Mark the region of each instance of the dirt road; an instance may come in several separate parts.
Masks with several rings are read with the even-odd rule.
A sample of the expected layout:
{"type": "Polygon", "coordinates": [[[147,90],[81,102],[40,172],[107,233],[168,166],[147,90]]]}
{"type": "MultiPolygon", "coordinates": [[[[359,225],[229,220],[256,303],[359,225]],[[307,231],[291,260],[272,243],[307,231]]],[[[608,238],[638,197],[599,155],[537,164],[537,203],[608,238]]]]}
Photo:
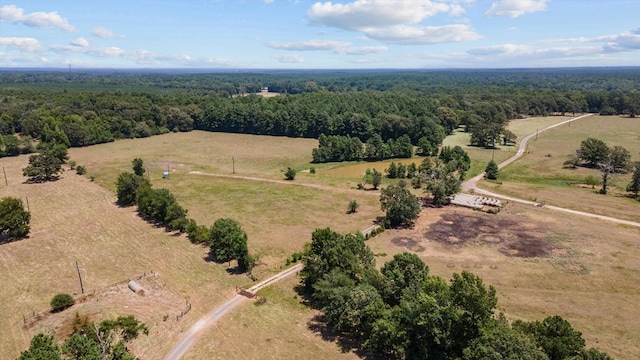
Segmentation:
{"type": "MultiPolygon", "coordinates": [[[[549,209],[594,218],[621,224],[640,227],[640,223],[591,213],[548,205],[491,192],[477,187],[477,182],[484,177],[484,173],[482,173],[462,183],[461,186],[463,191],[468,191],[472,190],[475,194],[479,194],[520,203],[549,209]]],[[[554,128],[592,115],[593,114],[585,114],[544,128],[523,138],[516,154],[498,165],[498,168],[501,169],[523,156],[525,152],[528,141],[540,133],[554,128]]]]}
{"type": "MultiPolygon", "coordinates": [[[[179,341],[164,358],[166,360],[178,360],[188,351],[201,334],[222,317],[235,307],[247,300],[246,296],[236,295],[234,297],[214,309],[194,324],[182,337],[179,341]]],[[[248,291],[254,293],[267,286],[273,283],[283,279],[296,273],[302,269],[303,264],[297,264],[251,287],[248,291]]]]}

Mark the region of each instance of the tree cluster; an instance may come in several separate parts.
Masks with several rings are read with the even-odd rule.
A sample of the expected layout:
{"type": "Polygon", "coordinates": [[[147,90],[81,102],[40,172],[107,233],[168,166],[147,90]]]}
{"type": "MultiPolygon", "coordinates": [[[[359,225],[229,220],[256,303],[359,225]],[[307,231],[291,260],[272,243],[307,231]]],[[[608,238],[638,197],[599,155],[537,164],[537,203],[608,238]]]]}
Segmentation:
{"type": "Polygon", "coordinates": [[[381,201],[381,208],[385,213],[385,221],[392,227],[402,226],[411,224],[418,216],[421,209],[420,204],[416,196],[412,194],[410,190],[406,188],[406,183],[402,180],[396,185],[391,185],[381,190],[380,203],[381,201]]]}
{"type": "Polygon", "coordinates": [[[405,164],[400,162],[398,163],[392,162],[389,164],[389,168],[385,169],[386,174],[387,178],[392,179],[398,178],[401,179],[412,179],[416,174],[418,170],[417,165],[413,162],[408,165],[403,165],[405,164]]]}
{"type": "Polygon", "coordinates": [[[28,236],[30,229],[30,222],[31,214],[24,207],[22,200],[14,197],[5,197],[0,200],[0,244],[9,241],[13,241],[28,236]]]}
{"type": "Polygon", "coordinates": [[[184,232],[188,224],[187,214],[187,210],[181,207],[172,193],[167,189],[153,189],[149,181],[144,176],[145,171],[142,159],[137,158],[132,161],[134,173],[124,172],[119,175],[116,182],[117,196],[117,203],[121,206],[126,206],[137,205],[139,214],[149,221],[159,225],[163,225],[169,231],[177,231],[184,232]]]}
{"type": "Polygon", "coordinates": [[[238,222],[232,219],[226,218],[216,219],[212,227],[206,231],[206,236],[203,241],[210,247],[210,258],[219,262],[230,262],[236,259],[238,267],[238,271],[250,273],[255,263],[255,259],[249,255],[247,241],[247,235],[238,222]]]}
{"type": "Polygon", "coordinates": [[[23,176],[28,177],[28,181],[38,183],[56,180],[61,172],[63,172],[62,165],[69,159],[66,145],[53,143],[41,143],[40,147],[40,153],[31,155],[29,157],[29,165],[23,168],[23,176]]]}
{"type": "Polygon", "coordinates": [[[587,167],[596,168],[601,172],[602,178],[602,187],[599,193],[606,194],[610,178],[614,174],[627,172],[632,169],[631,156],[630,152],[622,146],[615,146],[611,148],[603,141],[595,138],[587,138],[581,142],[579,149],[577,149],[575,154],[565,161],[564,166],[571,167],[582,165],[587,167]]]}
{"type": "Polygon", "coordinates": [[[469,155],[459,146],[450,147],[444,146],[435,161],[428,157],[424,159],[419,167],[416,175],[412,180],[412,184],[413,188],[418,189],[424,187],[424,191],[432,196],[432,203],[436,206],[448,205],[450,196],[456,193],[460,190],[460,184],[464,180],[466,173],[470,167],[471,163],[469,155]]]}
{"type": "Polygon", "coordinates": [[[311,243],[306,245],[303,260],[305,266],[300,274],[306,290],[310,293],[313,305],[322,310],[327,325],[341,335],[359,343],[362,348],[390,359],[554,359],[610,359],[607,355],[594,349],[586,350],[580,333],[572,329],[568,322],[557,316],[538,322],[517,322],[512,325],[503,317],[495,315],[497,303],[496,290],[491,286],[485,286],[481,278],[467,271],[457,274],[447,283],[444,279],[429,274],[429,269],[416,254],[408,253],[397,254],[379,270],[375,267],[374,256],[360,233],[343,235],[326,228],[313,231],[311,243]]]}
{"type": "Polygon", "coordinates": [[[138,337],[141,332],[147,335],[149,331],[146,325],[141,323],[132,316],[121,316],[114,320],[105,320],[99,323],[90,322],[87,317],[82,317],[77,313],[73,323],[73,334],[64,341],[61,346],[58,345],[54,336],[41,333],[34,336],[31,341],[29,349],[22,352],[18,360],[59,360],[64,359],[99,360],[136,360],[135,356],[129,352],[126,346],[128,342],[138,337]]]}

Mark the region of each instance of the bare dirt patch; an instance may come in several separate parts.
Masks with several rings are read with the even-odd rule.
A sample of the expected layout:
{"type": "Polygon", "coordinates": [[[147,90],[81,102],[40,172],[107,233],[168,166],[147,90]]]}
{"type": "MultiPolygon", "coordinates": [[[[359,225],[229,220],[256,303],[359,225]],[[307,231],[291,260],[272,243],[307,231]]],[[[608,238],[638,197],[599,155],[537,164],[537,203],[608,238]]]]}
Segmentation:
{"type": "Polygon", "coordinates": [[[425,248],[424,246],[420,245],[418,241],[410,237],[397,237],[393,239],[392,238],[392,243],[398,246],[403,247],[412,251],[417,252],[422,252],[426,249],[425,248]]]}
{"type": "Polygon", "coordinates": [[[460,246],[470,242],[474,242],[490,244],[500,244],[499,251],[505,255],[519,257],[545,257],[562,254],[563,248],[545,238],[541,227],[531,223],[522,223],[510,215],[502,216],[487,216],[454,212],[441,214],[441,219],[430,226],[424,237],[446,245],[460,246]]]}

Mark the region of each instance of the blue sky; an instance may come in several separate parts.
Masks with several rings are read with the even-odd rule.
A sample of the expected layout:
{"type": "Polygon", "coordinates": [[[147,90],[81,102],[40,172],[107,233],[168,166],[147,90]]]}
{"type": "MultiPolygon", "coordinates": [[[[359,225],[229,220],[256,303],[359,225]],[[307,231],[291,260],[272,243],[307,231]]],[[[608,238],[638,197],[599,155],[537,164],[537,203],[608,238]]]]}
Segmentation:
{"type": "Polygon", "coordinates": [[[150,68],[305,69],[342,69],[397,68],[402,69],[615,66],[640,66],[640,0],[346,0],[324,1],[289,0],[60,0],[20,1],[0,0],[0,67],[150,68]]]}

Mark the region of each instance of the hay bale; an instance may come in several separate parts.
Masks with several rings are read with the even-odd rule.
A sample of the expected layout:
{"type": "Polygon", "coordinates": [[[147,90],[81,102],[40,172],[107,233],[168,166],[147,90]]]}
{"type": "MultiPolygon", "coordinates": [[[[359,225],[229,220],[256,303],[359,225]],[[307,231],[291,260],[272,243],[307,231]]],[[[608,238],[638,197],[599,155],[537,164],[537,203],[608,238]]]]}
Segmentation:
{"type": "Polygon", "coordinates": [[[133,280],[132,280],[128,282],[128,286],[130,290],[131,290],[138,295],[144,296],[145,295],[145,291],[143,287],[135,281],[133,280]]]}

